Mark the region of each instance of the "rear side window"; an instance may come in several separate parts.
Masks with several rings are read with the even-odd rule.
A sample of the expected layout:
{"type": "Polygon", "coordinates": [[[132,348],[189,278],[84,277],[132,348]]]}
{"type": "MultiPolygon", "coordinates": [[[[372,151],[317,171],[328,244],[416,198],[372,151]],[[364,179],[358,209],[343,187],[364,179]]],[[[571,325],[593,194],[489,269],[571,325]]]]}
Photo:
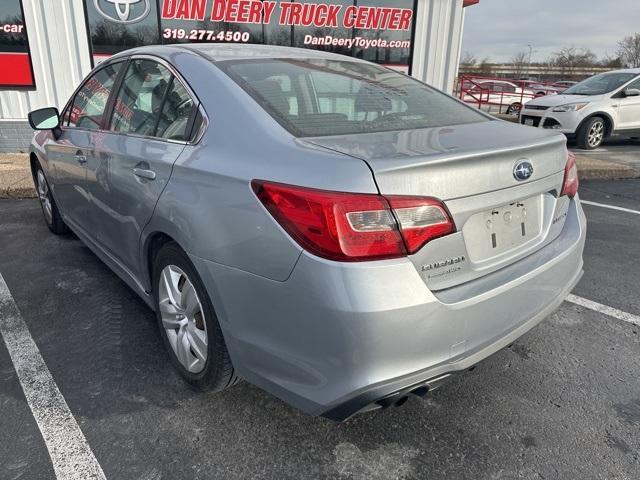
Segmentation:
{"type": "Polygon", "coordinates": [[[64,122],[70,126],[96,130],[101,128],[102,120],[110,93],[119,71],[124,63],[122,62],[111,64],[100,70],[88,79],[76,95],[69,113],[65,115],[64,122]]]}
{"type": "Polygon", "coordinates": [[[192,117],[195,106],[195,102],[185,88],[166,67],[156,61],[143,59],[137,59],[130,62],[115,102],[110,127],[114,132],[129,133],[151,137],[157,137],[181,141],[185,141],[190,131],[192,117]]]}
{"type": "Polygon", "coordinates": [[[495,85],[495,91],[501,93],[503,92],[508,93],[514,93],[516,90],[514,86],[513,85],[505,84],[501,84],[499,83],[495,85]]]}
{"type": "Polygon", "coordinates": [[[400,73],[371,64],[349,61],[305,58],[301,59],[243,60],[221,62],[217,64],[258,102],[272,117],[293,134],[300,137],[365,133],[435,127],[487,121],[486,117],[463,104],[432,88],[400,73]]]}
{"type": "Polygon", "coordinates": [[[195,106],[193,100],[182,84],[174,78],[165,99],[157,127],[156,136],[163,138],[182,141],[187,140],[187,135],[192,113],[195,106]]]}
{"type": "Polygon", "coordinates": [[[170,71],[159,63],[149,60],[132,60],[129,65],[114,105],[110,128],[115,132],[128,133],[149,136],[154,136],[162,105],[166,92],[172,80],[172,75],[170,71]]]}

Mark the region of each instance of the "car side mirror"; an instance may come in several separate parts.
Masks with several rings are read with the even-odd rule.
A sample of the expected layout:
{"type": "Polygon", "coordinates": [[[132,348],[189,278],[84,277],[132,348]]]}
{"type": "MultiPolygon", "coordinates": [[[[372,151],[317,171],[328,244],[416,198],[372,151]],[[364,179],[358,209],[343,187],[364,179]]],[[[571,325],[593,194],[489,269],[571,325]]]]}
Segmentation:
{"type": "Polygon", "coordinates": [[[60,125],[60,119],[58,110],[54,107],[48,107],[32,111],[28,115],[28,120],[31,127],[35,130],[51,130],[55,139],[57,140],[61,134],[60,125]]]}
{"type": "Polygon", "coordinates": [[[629,97],[640,96],[640,89],[633,88],[629,88],[625,90],[624,91],[624,95],[625,97],[629,97]]]}
{"type": "Polygon", "coordinates": [[[60,126],[59,114],[57,108],[53,107],[48,107],[32,111],[28,115],[28,119],[31,126],[34,130],[51,130],[60,126]]]}

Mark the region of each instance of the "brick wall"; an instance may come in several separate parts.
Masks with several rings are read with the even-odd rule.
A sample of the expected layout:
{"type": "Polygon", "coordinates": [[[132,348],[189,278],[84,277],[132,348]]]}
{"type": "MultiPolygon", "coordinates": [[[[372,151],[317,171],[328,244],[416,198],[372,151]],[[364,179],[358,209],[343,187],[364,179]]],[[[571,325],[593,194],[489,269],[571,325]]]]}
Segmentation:
{"type": "Polygon", "coordinates": [[[0,121],[0,153],[26,152],[33,136],[33,131],[27,121],[0,121]]]}

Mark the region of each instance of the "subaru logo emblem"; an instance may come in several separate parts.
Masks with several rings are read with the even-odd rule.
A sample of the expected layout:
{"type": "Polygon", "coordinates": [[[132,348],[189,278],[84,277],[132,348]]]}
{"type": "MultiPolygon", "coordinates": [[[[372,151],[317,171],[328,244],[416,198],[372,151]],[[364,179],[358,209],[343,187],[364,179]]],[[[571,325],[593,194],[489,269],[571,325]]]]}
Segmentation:
{"type": "Polygon", "coordinates": [[[125,24],[129,24],[142,21],[148,14],[150,10],[150,5],[149,0],[94,0],[95,7],[98,13],[106,19],[116,23],[125,24]],[[134,6],[143,2],[143,11],[140,13],[132,17],[134,6]]]}
{"type": "Polygon", "coordinates": [[[513,174],[516,180],[520,181],[524,181],[528,179],[532,176],[533,172],[533,167],[531,163],[523,160],[518,162],[514,167],[513,174]]]}

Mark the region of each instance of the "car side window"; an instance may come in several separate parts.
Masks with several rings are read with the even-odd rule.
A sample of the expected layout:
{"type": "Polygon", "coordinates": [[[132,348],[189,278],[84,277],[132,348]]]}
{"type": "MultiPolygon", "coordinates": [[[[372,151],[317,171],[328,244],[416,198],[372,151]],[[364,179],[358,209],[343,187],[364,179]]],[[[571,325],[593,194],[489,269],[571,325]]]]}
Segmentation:
{"type": "Polygon", "coordinates": [[[69,104],[62,114],[61,125],[64,126],[68,126],[72,107],[72,104],[69,104]]]}
{"type": "Polygon", "coordinates": [[[110,129],[116,132],[127,133],[154,137],[163,102],[167,89],[172,81],[172,74],[167,68],[155,61],[143,59],[138,59],[130,62],[116,99],[110,124],[110,129]]]}
{"type": "Polygon", "coordinates": [[[638,78],[626,87],[625,89],[640,89],[640,78],[638,78]]]}
{"type": "Polygon", "coordinates": [[[124,62],[118,62],[104,67],[89,78],[75,96],[72,106],[65,114],[64,123],[71,127],[77,127],[95,130],[101,129],[102,124],[102,120],[112,87],[124,62]]]}
{"type": "Polygon", "coordinates": [[[186,141],[189,134],[188,129],[191,117],[195,104],[193,100],[182,84],[174,77],[165,98],[155,135],[162,138],[180,141],[186,141]]]}

